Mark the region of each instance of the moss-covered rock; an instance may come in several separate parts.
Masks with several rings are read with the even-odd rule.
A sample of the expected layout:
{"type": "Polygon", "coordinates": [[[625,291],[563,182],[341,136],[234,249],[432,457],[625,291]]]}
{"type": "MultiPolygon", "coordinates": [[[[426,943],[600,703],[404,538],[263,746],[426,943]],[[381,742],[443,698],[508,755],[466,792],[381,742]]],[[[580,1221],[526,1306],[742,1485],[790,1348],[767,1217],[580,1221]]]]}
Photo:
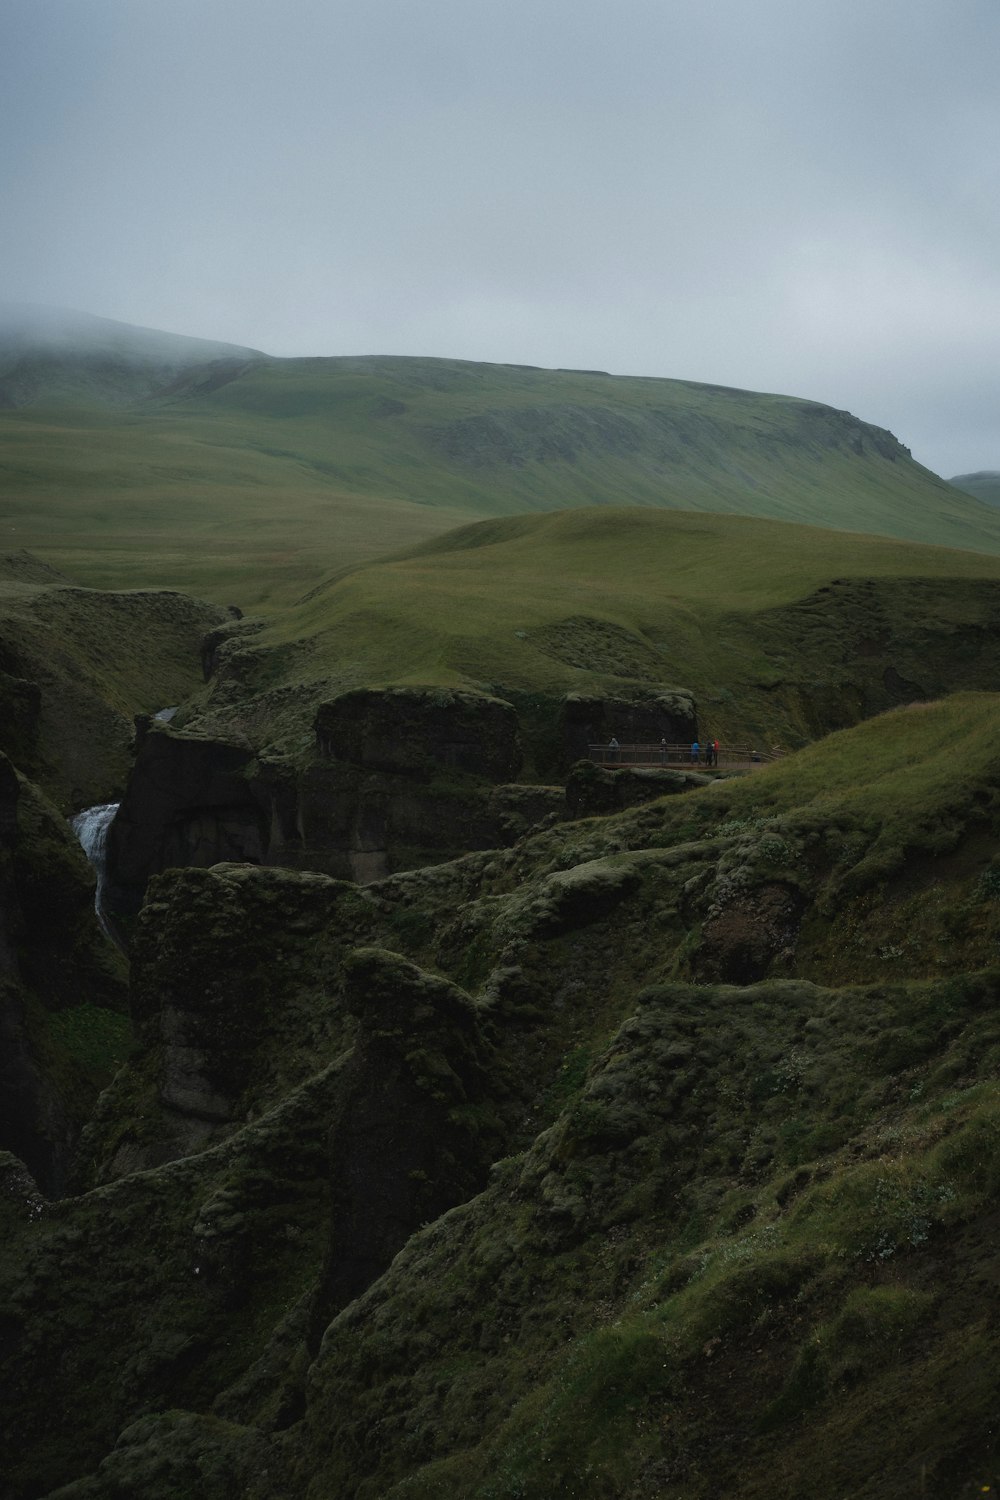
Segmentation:
{"type": "Polygon", "coordinates": [[[92,1112],[98,1092],[123,1060],[129,1044],[124,974],[120,956],[99,930],[94,913],[94,877],[70,829],[39,790],[18,774],[7,758],[0,756],[0,1123],[0,1146],[19,1154],[48,1194],[64,1191],[80,1131],[92,1112]]]}
{"type": "Polygon", "coordinates": [[[713,779],[700,772],[645,767],[610,769],[598,765],[590,759],[583,759],[572,766],[567,778],[565,796],[567,816],[574,819],[614,813],[655,800],[660,797],[693,790],[710,784],[713,779]]]}
{"type": "Polygon", "coordinates": [[[346,1067],[339,1111],[331,1123],[332,1238],[328,1262],[312,1317],[316,1342],[332,1316],[376,1279],[414,1231],[474,1194],[485,1181],[487,1169],[506,1137],[497,1103],[505,1090],[492,1048],[485,1038],[476,1005],[454,985],[383,949],[356,950],[346,966],[346,1002],[359,1024],[353,1055],[346,1067]]]}
{"type": "Polygon", "coordinates": [[[464,689],[398,687],[382,690],[366,689],[349,692],[318,707],[314,724],[319,752],[365,769],[421,777],[443,770],[464,772],[495,782],[511,781],[521,767],[518,717],[508,702],[464,689]]]}
{"type": "Polygon", "coordinates": [[[196,689],[201,675],[201,640],[206,631],[229,617],[225,609],[170,591],[107,592],[73,587],[46,568],[5,568],[0,559],[0,687],[8,711],[1,745],[64,811],[112,800],[124,783],[129,765],[133,715],[176,703],[196,689]]]}
{"type": "Polygon", "coordinates": [[[369,934],[373,918],[357,888],[315,874],[220,864],[212,870],[175,870],[155,878],[136,929],[131,974],[131,1004],[137,1047],[133,1064],[102,1100],[86,1138],[88,1160],[98,1181],[204,1149],[268,1107],[349,1046],[356,1027],[340,998],[343,955],[369,934]]]}
{"type": "Polygon", "coordinates": [[[690,743],[698,738],[698,721],[696,705],[690,692],[682,688],[651,688],[638,686],[630,693],[605,696],[571,693],[563,701],[560,713],[560,727],[565,764],[569,765],[588,754],[589,745],[606,744],[613,735],[622,743],[658,744],[663,737],[670,743],[690,743]]]}
{"type": "Polygon", "coordinates": [[[990,1425],[1000,1393],[1000,1341],[989,1317],[1000,1184],[1000,986],[996,851],[1000,842],[995,701],[974,698],[881,719],[746,778],[571,823],[546,823],[512,845],[359,886],[299,872],[230,865],[158,876],[138,925],[133,996],[141,1046],[104,1099],[90,1142],[103,1186],[46,1204],[14,1162],[0,1163],[0,1361],[7,1446],[0,1458],[12,1500],[75,1484],[84,1495],[162,1500],[185,1484],[225,1495],[227,1463],[249,1500],[352,1494],[360,1500],[567,1494],[687,1500],[740,1492],[759,1500],[960,1494],[995,1483],[990,1425]],[[225,1119],[197,1113],[199,1089],[225,1100],[225,1119]],[[173,1133],[192,1102],[203,1139],[173,1133]]]}

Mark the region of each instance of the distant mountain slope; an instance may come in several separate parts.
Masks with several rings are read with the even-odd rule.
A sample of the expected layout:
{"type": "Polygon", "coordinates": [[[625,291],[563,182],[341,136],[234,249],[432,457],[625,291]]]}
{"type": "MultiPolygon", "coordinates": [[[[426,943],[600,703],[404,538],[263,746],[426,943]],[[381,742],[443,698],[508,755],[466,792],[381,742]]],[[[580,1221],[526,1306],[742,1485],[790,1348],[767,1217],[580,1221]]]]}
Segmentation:
{"type": "Polygon", "coordinates": [[[197,371],[203,379],[206,365],[216,367],[217,374],[244,368],[248,361],[266,360],[267,356],[248,348],[138,327],[68,309],[0,302],[0,408],[13,409],[36,405],[91,404],[116,407],[128,406],[170,386],[184,372],[197,371]]]}
{"type": "Polygon", "coordinates": [[[948,483],[988,504],[1000,505],[1000,471],[980,471],[953,477],[948,483]]]}
{"type": "Polygon", "coordinates": [[[758,516],[1000,554],[1000,516],[920,466],[890,433],[813,401],[679,381],[433,359],[378,357],[275,359],[247,350],[86,319],[67,332],[55,318],[52,329],[9,334],[6,372],[0,362],[2,468],[9,520],[5,543],[43,551],[47,560],[98,586],[173,585],[260,608],[292,598],[329,572],[416,543],[474,518],[589,506],[632,505],[758,516]]]}

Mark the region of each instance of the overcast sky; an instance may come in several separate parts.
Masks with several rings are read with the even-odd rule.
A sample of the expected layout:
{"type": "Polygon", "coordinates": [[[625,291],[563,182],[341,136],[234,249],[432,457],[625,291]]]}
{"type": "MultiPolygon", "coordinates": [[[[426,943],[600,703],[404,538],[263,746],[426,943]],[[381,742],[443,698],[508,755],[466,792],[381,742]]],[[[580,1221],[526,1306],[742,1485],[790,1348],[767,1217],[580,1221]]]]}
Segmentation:
{"type": "Polygon", "coordinates": [[[817,398],[892,429],[920,461],[944,475],[1000,466],[1000,0],[350,0],[0,0],[0,286],[6,299],[64,305],[117,319],[292,354],[386,353],[436,355],[694,379],[817,398]]]}

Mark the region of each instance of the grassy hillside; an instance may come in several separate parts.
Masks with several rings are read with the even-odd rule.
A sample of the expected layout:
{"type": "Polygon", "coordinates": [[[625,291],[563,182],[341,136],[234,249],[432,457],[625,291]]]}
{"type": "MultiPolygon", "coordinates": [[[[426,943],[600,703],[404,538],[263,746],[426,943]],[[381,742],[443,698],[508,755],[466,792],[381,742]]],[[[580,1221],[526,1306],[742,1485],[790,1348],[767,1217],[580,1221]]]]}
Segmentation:
{"type": "MultiPolygon", "coordinates": [[[[466,519],[585,506],[635,505],[759,516],[999,553],[1000,517],[919,466],[889,433],[811,401],[684,382],[438,360],[391,358],[270,359],[239,349],[211,360],[206,351],[182,369],[161,363],[157,378],[136,374],[131,396],[114,396],[115,381],[128,383],[128,362],[84,352],[42,353],[36,383],[8,374],[7,410],[0,412],[7,541],[36,551],[95,587],[173,586],[258,608],[286,602],[330,572],[440,534],[466,519]]],[[[138,338],[136,359],[146,359],[147,344],[138,338]]]]}
{"type": "Polygon", "coordinates": [[[976,693],[883,716],[749,778],[666,799],[615,817],[554,826],[516,845],[359,889],[315,875],[228,865],[161,876],[140,926],[132,988],[139,1042],[88,1134],[86,1168],[103,1185],[49,1206],[3,1161],[4,1470],[12,1497],[264,1500],[345,1495],[439,1500],[702,1500],[735,1493],[765,1500],[903,1500],[991,1493],[1000,1478],[994,1432],[1000,1349],[991,1300],[996,1283],[1000,912],[997,695],[976,693]],[[213,1083],[218,1123],[204,1150],[169,1151],[176,1083],[213,1083]]]}
{"type": "Polygon", "coordinates": [[[630,508],[574,511],[481,522],[324,585],[257,634],[237,633],[210,696],[198,709],[205,729],[235,717],[257,743],[272,735],[309,746],[314,701],[358,686],[418,683],[473,687],[511,697],[540,695],[554,701],[567,692],[613,693],[641,683],[688,687],[698,699],[704,725],[725,737],[796,743],[895,703],[961,686],[988,686],[1000,670],[1000,558],[762,520],[630,508]],[[876,696],[886,671],[897,696],[876,696]]]}
{"type": "Polygon", "coordinates": [[[991,505],[1000,505],[1000,471],[980,471],[953,477],[949,482],[957,488],[979,500],[991,505]]]}
{"type": "Polygon", "coordinates": [[[202,380],[217,378],[268,357],[253,349],[140,327],[68,309],[0,302],[0,409],[61,405],[67,401],[85,407],[126,407],[171,387],[182,374],[189,381],[196,370],[202,380]]]}
{"type": "Polygon", "coordinates": [[[200,646],[204,633],[230,619],[225,609],[170,591],[142,590],[116,592],[82,589],[26,553],[0,554],[0,747],[66,811],[109,799],[120,790],[130,765],[134,716],[172,705],[195,689],[202,676],[200,646]]]}
{"type": "Polygon", "coordinates": [[[169,587],[260,610],[296,598],[333,569],[370,559],[453,527],[469,517],[465,510],[356,493],[292,458],[260,452],[246,441],[255,424],[238,424],[231,430],[210,420],[169,422],[98,412],[64,414],[35,412],[0,414],[0,477],[4,485],[5,537],[10,545],[25,546],[94,588],[169,587]]]}

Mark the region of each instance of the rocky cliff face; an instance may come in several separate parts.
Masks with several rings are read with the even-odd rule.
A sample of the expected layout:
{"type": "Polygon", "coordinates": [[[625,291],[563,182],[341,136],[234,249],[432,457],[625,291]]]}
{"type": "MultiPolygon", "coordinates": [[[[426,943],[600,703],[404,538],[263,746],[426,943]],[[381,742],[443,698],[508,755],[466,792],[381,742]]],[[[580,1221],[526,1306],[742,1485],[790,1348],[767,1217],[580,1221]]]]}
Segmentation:
{"type": "Polygon", "coordinates": [[[230,617],[227,610],[168,591],[109,592],[78,588],[24,554],[0,555],[0,703],[3,707],[0,747],[62,807],[70,810],[114,799],[125,780],[131,760],[132,715],[151,712],[188,696],[199,683],[201,641],[206,631],[230,617]]]}
{"type": "Polygon", "coordinates": [[[288,1500],[290,1496],[480,1497],[568,1492],[624,1497],[742,1492],[761,1500],[920,1491],[951,1494],[993,1482],[988,1424],[997,1396],[997,1335],[968,1285],[992,1284],[998,1175],[998,976],[982,969],[1000,940],[993,850],[1000,844],[993,700],[917,709],[748,778],[540,831],[510,849],[483,851],[360,887],[319,874],[232,864],[158,875],[137,926],[132,987],[138,1048],[104,1100],[86,1144],[95,1186],[71,1199],[48,1203],[10,1159],[0,1163],[0,1364],[5,1497],[288,1500]],[[939,773],[913,785],[915,741],[939,773]],[[977,748],[954,768],[955,732],[977,748]],[[818,981],[838,962],[844,983],[818,981]]]}
{"type": "MultiPolygon", "coordinates": [[[[627,1500],[740,1493],[759,1500],[978,1493],[996,1482],[990,1427],[999,1397],[1000,1342],[977,1291],[996,1282],[995,1221],[1000,1192],[999,769],[993,699],[981,694],[885,716],[743,780],[707,785],[697,772],[574,771],[564,819],[545,816],[562,795],[516,782],[522,745],[544,717],[553,763],[584,739],[690,737],[694,706],[680,693],[509,703],[490,694],[404,689],[323,698],[303,757],[264,749],[246,735],[144,726],[115,844],[120,906],[132,915],[131,1046],[109,1088],[108,1018],[122,1020],[119,962],[92,922],[90,880],[62,821],[31,783],[0,759],[0,1149],[0,1494],[4,1500],[165,1500],[180,1493],[211,1500],[598,1495],[627,1500]],[[88,1114],[74,1176],[67,1165],[88,1114]]],[[[845,589],[846,608],[812,607],[808,630],[857,629],[862,705],[924,685],[890,633],[861,646],[889,606],[845,589]]],[[[945,659],[944,627],[935,630],[927,674],[945,659]]],[[[992,626],[978,635],[980,670],[992,660],[992,626]]],[[[789,612],[765,621],[777,653],[789,612]]],[[[29,692],[15,736],[35,734],[29,692]]],[[[848,671],[830,649],[832,686],[848,671]]],[[[964,650],[976,621],[953,625],[964,650]]]]}
{"type": "Polygon", "coordinates": [[[20,1157],[46,1193],[59,1195],[70,1180],[78,1134],[93,1108],[99,1083],[108,1081],[101,1053],[123,1057],[127,1046],[126,1001],[123,965],[95,925],[93,876],[71,832],[40,792],[17,773],[6,757],[0,756],[0,1147],[20,1157]]]}
{"type": "Polygon", "coordinates": [[[122,594],[80,589],[24,552],[0,556],[0,1147],[18,1154],[46,1193],[59,1196],[76,1180],[78,1140],[99,1095],[127,1054],[130,1042],[124,962],[99,929],[94,911],[94,877],[62,813],[114,793],[130,760],[131,715],[137,707],[189,692],[198,679],[198,643],[207,626],[226,617],[226,612],[176,594],[145,592],[122,594]]]}
{"type": "Polygon", "coordinates": [[[365,882],[395,870],[449,858],[464,850],[508,844],[541,818],[562,807],[561,789],[501,784],[520,768],[518,718],[509,704],[482,695],[414,689],[353,692],[319,707],[315,717],[316,754],[298,767],[285,757],[257,755],[245,739],[226,740],[155,726],[142,736],[122,806],[109,834],[109,905],[122,916],[135,916],[151,875],[176,866],[207,866],[227,860],[310,869],[365,882]]]}
{"type": "MultiPolygon", "coordinates": [[[[512,782],[523,763],[519,712],[507,701],[465,690],[394,688],[351,691],[316,707],[313,723],[315,753],[306,759],[255,751],[246,736],[222,737],[155,726],[144,728],[122,805],[109,834],[109,906],[124,918],[137,914],[150,876],[172,867],[205,867],[228,860],[315,870],[364,883],[401,870],[449,859],[464,851],[508,846],[544,818],[565,811],[562,788],[512,782]]],[[[612,723],[625,738],[690,737],[697,729],[693,703],[688,696],[637,691],[634,699],[569,698],[551,703],[549,733],[560,740],[559,765],[581,752],[612,723]]]]}
{"type": "Polygon", "coordinates": [[[317,708],[315,726],[319,753],[365,770],[418,776],[425,780],[445,770],[458,771],[496,783],[512,780],[520,770],[522,759],[518,719],[510,703],[468,691],[422,688],[394,688],[383,691],[363,690],[347,693],[317,708]]]}
{"type": "Polygon", "coordinates": [[[613,735],[620,743],[657,744],[663,737],[671,744],[689,743],[698,738],[698,719],[693,696],[681,690],[663,691],[637,689],[628,695],[597,696],[574,693],[567,696],[560,711],[560,732],[565,762],[571,764],[587,756],[591,744],[606,745],[613,735]]]}

